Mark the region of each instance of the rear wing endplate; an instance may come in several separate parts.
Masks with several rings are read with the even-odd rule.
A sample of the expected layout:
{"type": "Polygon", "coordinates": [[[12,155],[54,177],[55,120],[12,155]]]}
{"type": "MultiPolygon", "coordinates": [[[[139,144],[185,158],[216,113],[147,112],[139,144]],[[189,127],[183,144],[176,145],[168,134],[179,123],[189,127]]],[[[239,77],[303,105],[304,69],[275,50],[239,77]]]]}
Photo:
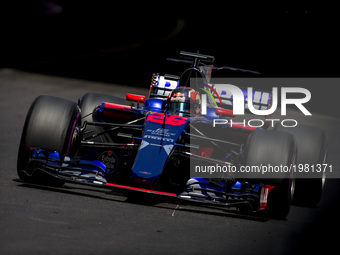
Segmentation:
{"type": "Polygon", "coordinates": [[[171,92],[179,86],[179,82],[180,78],[179,76],[166,74],[165,75],[161,75],[157,73],[152,75],[152,79],[149,92],[149,98],[167,98],[171,92]]]}

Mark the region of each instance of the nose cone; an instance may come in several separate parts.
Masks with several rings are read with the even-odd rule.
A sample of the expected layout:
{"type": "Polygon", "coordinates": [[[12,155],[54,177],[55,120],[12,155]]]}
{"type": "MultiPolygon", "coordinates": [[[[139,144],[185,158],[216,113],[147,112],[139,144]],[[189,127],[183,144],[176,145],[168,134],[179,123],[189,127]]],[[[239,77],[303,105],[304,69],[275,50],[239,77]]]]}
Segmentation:
{"type": "Polygon", "coordinates": [[[189,123],[189,119],[171,115],[165,115],[162,113],[155,113],[153,112],[148,114],[146,119],[142,142],[141,144],[132,169],[132,174],[135,181],[146,183],[154,183],[160,178],[170,157],[174,147],[183,131],[189,123]]]}
{"type": "Polygon", "coordinates": [[[174,146],[173,144],[161,144],[161,140],[156,141],[152,142],[143,140],[133,167],[132,172],[134,179],[139,182],[146,183],[152,183],[158,180],[162,173],[171,152],[174,146]]]}

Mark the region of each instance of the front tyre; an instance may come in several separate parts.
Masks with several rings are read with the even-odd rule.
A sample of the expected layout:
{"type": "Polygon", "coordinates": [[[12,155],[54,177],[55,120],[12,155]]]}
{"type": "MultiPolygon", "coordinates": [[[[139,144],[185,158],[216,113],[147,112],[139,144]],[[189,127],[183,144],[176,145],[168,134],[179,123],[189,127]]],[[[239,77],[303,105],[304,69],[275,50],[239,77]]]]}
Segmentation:
{"type": "Polygon", "coordinates": [[[249,181],[275,186],[268,196],[268,201],[266,210],[269,215],[274,218],[284,219],[288,215],[294,193],[294,180],[292,174],[292,166],[294,163],[296,156],[296,148],[293,136],[287,133],[269,130],[255,130],[250,136],[247,143],[246,160],[247,166],[252,167],[270,166],[275,167],[285,167],[290,171],[276,171],[267,175],[262,175],[262,173],[257,173],[250,176],[251,180],[249,181]]]}
{"type": "Polygon", "coordinates": [[[79,108],[76,103],[60,98],[49,96],[38,96],[32,104],[27,114],[22,134],[18,153],[17,166],[17,171],[19,178],[25,181],[38,181],[48,185],[59,186],[63,185],[63,181],[41,173],[36,176],[27,174],[31,171],[29,162],[30,158],[31,148],[38,148],[49,151],[55,151],[63,155],[68,155],[72,156],[76,151],[77,147],[75,133],[76,135],[76,129],[80,122],[81,118],[81,113],[79,108]]]}
{"type": "MultiPolygon", "coordinates": [[[[325,131],[319,128],[301,124],[293,128],[285,128],[280,125],[276,125],[274,129],[280,131],[284,131],[294,135],[297,145],[298,150],[297,165],[305,165],[309,167],[326,163],[328,147],[327,137],[325,131]]],[[[296,172],[296,187],[293,204],[311,207],[316,207],[321,197],[326,179],[326,172],[304,173],[296,172]]]]}

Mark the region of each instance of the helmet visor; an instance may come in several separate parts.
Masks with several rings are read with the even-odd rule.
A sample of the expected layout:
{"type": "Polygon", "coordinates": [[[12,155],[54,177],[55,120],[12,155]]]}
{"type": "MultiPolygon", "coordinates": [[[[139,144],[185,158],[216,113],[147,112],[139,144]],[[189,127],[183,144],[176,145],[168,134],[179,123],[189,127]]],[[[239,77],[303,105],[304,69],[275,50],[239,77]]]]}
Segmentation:
{"type": "Polygon", "coordinates": [[[190,103],[180,102],[172,102],[170,105],[170,110],[172,114],[177,114],[181,116],[186,113],[186,114],[190,113],[190,108],[191,110],[190,103]]]}

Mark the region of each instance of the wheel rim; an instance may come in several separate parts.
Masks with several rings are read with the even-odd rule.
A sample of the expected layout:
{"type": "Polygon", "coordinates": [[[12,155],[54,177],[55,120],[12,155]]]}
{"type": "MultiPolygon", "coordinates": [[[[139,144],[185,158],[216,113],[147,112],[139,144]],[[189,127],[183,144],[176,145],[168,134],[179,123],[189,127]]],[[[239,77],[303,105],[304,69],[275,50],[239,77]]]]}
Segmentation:
{"type": "Polygon", "coordinates": [[[291,179],[290,190],[290,203],[292,203],[294,195],[295,189],[295,179],[293,179],[295,178],[291,179]]]}
{"type": "Polygon", "coordinates": [[[79,134],[79,128],[78,130],[77,126],[80,122],[81,116],[81,111],[78,109],[79,110],[74,122],[71,130],[70,137],[69,141],[67,145],[66,155],[68,155],[71,151],[72,153],[72,149],[79,139],[80,135],[79,134]]]}
{"type": "MultiPolygon", "coordinates": [[[[322,174],[322,179],[321,177],[322,185],[322,189],[323,191],[324,187],[326,179],[326,174],[325,170],[322,174]]],[[[323,159],[323,162],[321,163],[325,164],[327,159],[328,151],[328,149],[326,149],[323,159]]]]}

